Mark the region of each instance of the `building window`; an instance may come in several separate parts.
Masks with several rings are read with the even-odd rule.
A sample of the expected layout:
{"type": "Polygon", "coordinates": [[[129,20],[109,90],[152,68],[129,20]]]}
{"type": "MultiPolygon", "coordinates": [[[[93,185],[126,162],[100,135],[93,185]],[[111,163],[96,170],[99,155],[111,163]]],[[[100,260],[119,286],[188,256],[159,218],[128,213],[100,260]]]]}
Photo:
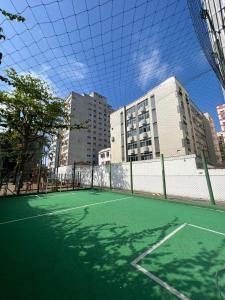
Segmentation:
{"type": "Polygon", "coordinates": [[[138,116],[138,121],[145,120],[148,118],[149,118],[149,112],[145,112],[147,113],[144,113],[138,116]]]}
{"type": "Polygon", "coordinates": [[[150,130],[150,125],[146,125],[144,126],[139,128],[139,132],[140,134],[144,132],[149,132],[150,130]]]}
{"type": "Polygon", "coordinates": [[[138,161],[138,155],[131,155],[129,156],[128,157],[128,161],[138,161]]]}
{"type": "Polygon", "coordinates": [[[140,144],[141,147],[152,145],[151,139],[146,139],[148,140],[141,141],[140,144]]]}
{"type": "Polygon", "coordinates": [[[127,112],[126,110],[127,114],[130,114],[136,111],[136,106],[134,106],[128,109],[127,108],[127,112]]]}
{"type": "Polygon", "coordinates": [[[136,130],[132,130],[128,132],[127,133],[127,137],[135,136],[137,134],[136,130]]]}
{"type": "Polygon", "coordinates": [[[146,154],[142,154],[141,156],[141,160],[146,160],[153,159],[153,155],[152,152],[150,152],[146,154]]]}
{"type": "Polygon", "coordinates": [[[145,109],[148,105],[148,99],[143,100],[142,102],[138,103],[138,110],[143,109],[145,109]]]}
{"type": "Polygon", "coordinates": [[[133,142],[135,143],[129,143],[128,146],[128,150],[137,148],[137,142],[133,142]]]}

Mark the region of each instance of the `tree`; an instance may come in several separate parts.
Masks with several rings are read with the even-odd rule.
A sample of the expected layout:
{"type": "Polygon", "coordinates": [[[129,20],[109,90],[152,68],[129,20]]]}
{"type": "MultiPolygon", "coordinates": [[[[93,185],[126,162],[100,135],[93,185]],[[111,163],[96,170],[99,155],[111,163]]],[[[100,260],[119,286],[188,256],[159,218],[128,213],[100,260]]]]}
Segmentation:
{"type": "MultiPolygon", "coordinates": [[[[3,16],[7,18],[11,21],[17,20],[15,21],[20,22],[24,22],[25,20],[25,18],[24,17],[17,14],[13,14],[8,12],[7,11],[0,8],[0,12],[3,16]]],[[[4,40],[6,39],[6,35],[5,37],[3,29],[0,25],[0,40],[4,40]]],[[[0,75],[0,80],[5,82],[9,84],[9,83],[6,77],[0,75]]],[[[0,65],[2,62],[3,54],[4,53],[0,52],[0,65]]]]}
{"type": "Polygon", "coordinates": [[[55,96],[54,93],[46,81],[34,76],[30,73],[26,74],[18,74],[13,68],[6,71],[8,80],[12,86],[12,90],[10,92],[4,91],[0,91],[0,103],[2,104],[0,107],[0,129],[3,128],[7,131],[13,133],[14,141],[14,145],[16,145],[18,155],[16,161],[16,173],[21,175],[17,193],[19,193],[23,181],[25,164],[31,159],[34,152],[34,148],[42,150],[48,141],[50,136],[57,134],[59,129],[76,129],[87,128],[87,122],[80,124],[70,124],[70,116],[67,112],[64,100],[55,96]]]}
{"type": "Polygon", "coordinates": [[[9,178],[13,171],[16,165],[16,149],[15,145],[12,144],[15,140],[10,131],[6,132],[0,132],[0,142],[1,140],[0,147],[0,190],[4,181],[7,183],[9,178]]]}

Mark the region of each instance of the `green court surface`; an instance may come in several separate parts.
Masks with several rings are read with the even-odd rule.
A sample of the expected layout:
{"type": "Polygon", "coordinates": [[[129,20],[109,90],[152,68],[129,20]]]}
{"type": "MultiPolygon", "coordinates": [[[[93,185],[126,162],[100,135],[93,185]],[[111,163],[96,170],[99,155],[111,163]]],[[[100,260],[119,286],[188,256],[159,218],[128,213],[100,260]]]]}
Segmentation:
{"type": "Polygon", "coordinates": [[[0,199],[0,235],[1,239],[0,256],[0,264],[1,300],[8,300],[52,300],[62,300],[83,299],[87,300],[102,299],[106,300],[179,299],[207,299],[211,300],[225,299],[225,212],[217,210],[133,195],[93,190],[56,193],[36,196],[21,196],[17,198],[0,199]]]}

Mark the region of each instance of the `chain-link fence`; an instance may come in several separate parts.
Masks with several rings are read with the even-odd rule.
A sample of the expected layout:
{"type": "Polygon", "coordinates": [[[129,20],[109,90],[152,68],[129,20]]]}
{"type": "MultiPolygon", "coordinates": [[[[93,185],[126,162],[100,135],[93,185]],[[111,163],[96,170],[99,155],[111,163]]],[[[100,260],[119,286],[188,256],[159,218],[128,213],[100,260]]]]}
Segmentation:
{"type": "MultiPolygon", "coordinates": [[[[132,193],[148,194],[154,197],[182,199],[189,201],[195,200],[210,201],[212,204],[221,202],[225,202],[225,169],[218,169],[208,166],[203,155],[200,159],[194,155],[171,157],[164,158],[161,154],[161,158],[157,159],[96,166],[81,164],[76,164],[59,167],[53,175],[45,165],[40,165],[35,169],[27,171],[23,174],[23,183],[20,189],[19,194],[58,192],[88,188],[96,188],[122,191],[132,193]]],[[[20,182],[19,174],[12,173],[1,179],[1,190],[0,194],[1,196],[18,194],[18,182],[20,182]]]]}
{"type": "Polygon", "coordinates": [[[66,171],[53,173],[48,169],[46,165],[41,164],[36,167],[31,169],[27,168],[22,172],[17,172],[16,168],[11,171],[0,177],[0,196],[6,196],[42,193],[47,193],[57,191],[66,191],[91,187],[92,185],[92,168],[90,165],[86,165],[79,166],[79,169],[73,168],[76,166],[68,166],[66,171]]]}
{"type": "Polygon", "coordinates": [[[97,188],[125,191],[135,193],[148,194],[155,197],[172,198],[190,201],[194,200],[207,201],[211,201],[212,204],[225,202],[225,169],[219,169],[213,168],[206,163],[204,155],[200,158],[198,158],[194,155],[171,157],[164,158],[162,154],[160,159],[114,164],[90,167],[92,170],[91,186],[97,188]]]}

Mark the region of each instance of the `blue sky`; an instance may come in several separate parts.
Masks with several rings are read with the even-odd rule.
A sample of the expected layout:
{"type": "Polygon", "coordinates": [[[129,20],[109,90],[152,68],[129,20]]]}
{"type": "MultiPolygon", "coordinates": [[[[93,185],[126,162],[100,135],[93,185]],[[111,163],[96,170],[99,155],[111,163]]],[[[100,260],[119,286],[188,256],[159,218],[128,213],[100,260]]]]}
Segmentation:
{"type": "Polygon", "coordinates": [[[208,111],[213,117],[219,130],[218,120],[215,106],[224,102],[219,83],[206,60],[198,43],[192,24],[187,5],[185,0],[52,0],[6,0],[1,2],[0,7],[13,12],[20,12],[26,19],[25,23],[10,22],[1,17],[2,26],[7,37],[6,41],[1,42],[1,50],[5,56],[1,68],[1,73],[6,68],[12,66],[20,72],[25,72],[29,71],[42,77],[50,82],[60,96],[65,97],[71,90],[88,93],[94,90],[106,96],[113,107],[117,108],[134,100],[162,81],[170,76],[175,75],[188,91],[193,101],[199,106],[202,111],[208,111]]]}

